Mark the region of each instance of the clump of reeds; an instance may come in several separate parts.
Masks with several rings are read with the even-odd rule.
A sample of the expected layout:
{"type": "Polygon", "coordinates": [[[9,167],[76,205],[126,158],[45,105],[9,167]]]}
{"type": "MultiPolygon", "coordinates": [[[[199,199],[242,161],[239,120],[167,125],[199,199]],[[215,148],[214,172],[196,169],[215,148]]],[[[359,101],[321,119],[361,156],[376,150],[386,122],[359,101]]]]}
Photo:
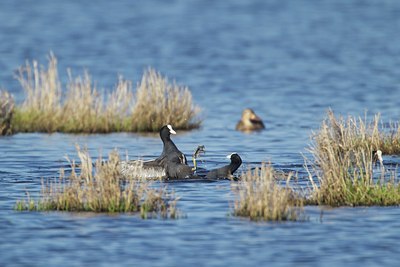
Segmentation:
{"type": "Polygon", "coordinates": [[[188,88],[179,86],[175,82],[170,83],[166,77],[161,76],[161,74],[152,69],[148,69],[144,74],[140,83],[138,84],[136,98],[136,104],[133,113],[133,126],[135,131],[157,131],[164,125],[168,123],[177,128],[186,129],[198,128],[201,120],[195,119],[199,112],[199,108],[193,105],[192,96],[188,88]]]}
{"type": "Polygon", "coordinates": [[[298,194],[289,187],[289,180],[291,179],[291,175],[288,176],[286,186],[281,186],[276,183],[276,173],[272,167],[272,166],[263,164],[261,168],[257,168],[243,173],[239,182],[232,185],[237,197],[235,201],[233,215],[238,216],[247,217],[253,220],[282,221],[292,221],[305,220],[306,218],[303,207],[303,200],[298,194]]]}
{"type": "Polygon", "coordinates": [[[11,123],[14,111],[14,100],[12,96],[6,91],[0,91],[0,135],[7,135],[12,133],[12,130],[11,123]]]}
{"type": "Polygon", "coordinates": [[[168,123],[179,129],[190,129],[199,127],[201,121],[197,118],[199,110],[193,103],[190,91],[185,87],[179,87],[175,83],[169,84],[168,79],[151,69],[145,72],[135,93],[132,88],[132,83],[120,77],[117,84],[113,90],[107,94],[103,93],[96,88],[89,74],[85,72],[83,76],[73,77],[68,70],[69,79],[65,90],[63,90],[59,77],[57,66],[57,60],[54,55],[50,53],[48,67],[41,67],[35,60],[31,65],[28,61],[25,66],[20,68],[17,75],[18,80],[25,91],[26,97],[22,105],[16,107],[12,122],[14,132],[56,132],[79,133],[102,133],[126,131],[158,131],[163,125],[168,123]]]}
{"type": "Polygon", "coordinates": [[[374,167],[373,156],[375,150],[381,149],[379,139],[379,132],[377,126],[378,116],[376,116],[373,122],[369,124],[360,118],[356,118],[349,116],[346,120],[342,118],[337,119],[334,115],[332,111],[328,111],[328,117],[322,123],[320,130],[314,137],[314,142],[311,147],[310,150],[314,158],[313,163],[313,168],[310,172],[310,179],[313,185],[314,192],[309,202],[317,204],[335,206],[384,205],[395,205],[400,204],[400,188],[398,183],[395,183],[393,174],[390,181],[382,182],[381,179],[374,179],[373,170],[374,167]],[[314,181],[313,176],[317,178],[318,184],[314,181]]]}
{"type": "Polygon", "coordinates": [[[70,211],[77,212],[81,211],[96,212],[140,212],[142,218],[157,216],[165,218],[177,218],[177,212],[176,205],[178,199],[163,186],[154,186],[149,182],[144,180],[132,179],[127,180],[121,176],[119,165],[119,156],[117,152],[111,152],[107,161],[105,161],[100,158],[95,161],[94,166],[92,160],[87,151],[78,149],[78,153],[80,160],[80,174],[77,173],[75,162],[71,162],[72,172],[67,178],[62,170],[59,179],[54,182],[42,182],[42,187],[40,199],[36,202],[28,196],[27,200],[18,201],[16,205],[16,210],[47,211],[70,211]]]}
{"type": "Polygon", "coordinates": [[[380,114],[377,114],[374,119],[374,124],[373,122],[374,127],[372,131],[371,140],[373,147],[379,147],[383,154],[390,155],[400,155],[400,130],[399,123],[391,123],[390,128],[386,131],[379,130],[378,126],[378,122],[380,118],[380,114]]]}
{"type": "Polygon", "coordinates": [[[334,132],[335,136],[334,137],[342,143],[345,141],[348,143],[342,145],[348,148],[352,147],[356,147],[359,145],[367,145],[372,148],[381,150],[383,154],[387,155],[400,154],[400,129],[398,123],[391,123],[389,129],[383,126],[380,120],[380,114],[375,114],[372,120],[370,122],[365,118],[349,116],[345,122],[343,118],[336,119],[332,110],[328,110],[328,116],[324,123],[330,126],[334,132]],[[347,132],[343,131],[342,127],[346,127],[347,132]],[[351,136],[341,136],[345,134],[349,135],[351,136]]]}

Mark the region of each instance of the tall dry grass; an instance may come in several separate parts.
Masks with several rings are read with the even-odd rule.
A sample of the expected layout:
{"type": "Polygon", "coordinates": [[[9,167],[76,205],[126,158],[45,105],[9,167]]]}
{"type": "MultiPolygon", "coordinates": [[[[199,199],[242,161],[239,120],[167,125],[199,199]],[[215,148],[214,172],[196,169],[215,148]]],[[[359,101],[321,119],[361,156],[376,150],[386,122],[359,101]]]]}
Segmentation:
{"type": "Polygon", "coordinates": [[[276,183],[277,174],[272,166],[263,164],[261,168],[257,168],[253,170],[249,170],[242,174],[240,182],[232,184],[232,187],[236,195],[233,214],[236,216],[247,217],[253,220],[280,221],[292,221],[305,220],[306,218],[303,207],[303,199],[289,187],[288,182],[291,178],[291,174],[287,178],[287,184],[284,188],[276,183]]]}
{"type": "Polygon", "coordinates": [[[376,115],[374,119],[371,123],[366,123],[363,119],[350,116],[346,119],[342,118],[336,118],[333,112],[329,110],[327,118],[323,121],[319,131],[314,137],[314,141],[310,148],[310,151],[313,157],[313,167],[309,171],[314,190],[310,203],[333,206],[388,205],[396,205],[400,204],[400,188],[398,183],[394,181],[393,174],[390,181],[382,182],[381,179],[374,179],[373,170],[374,170],[373,151],[383,148],[382,143],[381,134],[378,129],[378,123],[379,115],[376,115]],[[318,181],[313,181],[315,176],[318,181]]]}
{"type": "Polygon", "coordinates": [[[58,180],[54,182],[42,182],[42,187],[40,199],[35,201],[28,196],[27,200],[18,201],[16,205],[16,210],[47,211],[55,210],[58,211],[70,211],[77,212],[81,211],[96,212],[140,212],[142,218],[158,216],[165,218],[175,218],[178,216],[176,206],[178,199],[163,186],[155,187],[149,182],[144,180],[132,179],[127,180],[121,176],[119,165],[119,156],[117,152],[110,153],[107,161],[103,161],[100,157],[94,163],[89,154],[86,150],[82,150],[78,148],[78,155],[80,159],[80,174],[76,169],[77,164],[73,161],[71,163],[72,172],[67,178],[63,170],[58,180]]]}
{"type": "Polygon", "coordinates": [[[356,147],[359,145],[367,145],[374,150],[381,150],[383,154],[387,155],[400,154],[400,129],[398,123],[391,123],[389,127],[384,127],[381,121],[381,116],[379,113],[374,115],[373,119],[369,121],[366,118],[349,116],[346,120],[342,117],[336,118],[332,110],[327,111],[327,119],[322,123],[331,127],[334,135],[332,137],[341,143],[341,146],[348,149],[356,147]]]}
{"type": "Polygon", "coordinates": [[[14,111],[14,101],[13,97],[7,92],[5,91],[0,91],[0,135],[7,135],[12,133],[12,127],[11,123],[14,111]]]}
{"type": "Polygon", "coordinates": [[[144,74],[140,83],[138,84],[136,98],[136,104],[132,115],[133,117],[133,126],[135,131],[157,131],[164,125],[168,123],[177,128],[184,129],[189,129],[198,128],[200,125],[200,120],[196,118],[199,112],[199,107],[193,105],[192,96],[188,88],[179,86],[174,82],[170,83],[166,77],[164,77],[159,73],[152,69],[148,69],[144,74]]]}
{"type": "Polygon", "coordinates": [[[120,77],[117,84],[111,92],[106,94],[95,86],[90,76],[86,71],[82,76],[72,77],[71,71],[68,71],[68,83],[64,91],[60,82],[56,57],[50,53],[47,69],[34,61],[20,68],[16,76],[25,92],[26,97],[23,103],[15,108],[12,125],[15,132],[56,132],[79,133],[103,133],[125,131],[157,131],[164,125],[168,123],[179,129],[190,129],[199,127],[200,122],[198,118],[199,108],[193,104],[192,96],[188,88],[169,83],[167,78],[162,76],[152,69],[148,69],[144,74],[141,82],[135,92],[132,87],[132,83],[120,77]]]}

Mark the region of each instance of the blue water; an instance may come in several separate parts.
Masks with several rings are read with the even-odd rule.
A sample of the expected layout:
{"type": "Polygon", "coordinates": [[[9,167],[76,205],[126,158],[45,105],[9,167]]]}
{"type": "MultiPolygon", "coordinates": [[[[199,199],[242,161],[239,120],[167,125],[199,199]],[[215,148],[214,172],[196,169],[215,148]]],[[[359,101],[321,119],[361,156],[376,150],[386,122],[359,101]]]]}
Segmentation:
{"type": "MultiPolygon", "coordinates": [[[[72,1],[30,0],[0,1],[0,87],[11,91],[19,102],[23,100],[23,92],[13,75],[18,66],[35,59],[45,66],[48,53],[53,50],[58,59],[61,79],[65,82],[68,68],[77,76],[87,69],[99,88],[112,89],[120,75],[137,83],[146,67],[151,66],[181,84],[189,86],[195,101],[202,109],[203,124],[199,130],[178,133],[174,140],[180,149],[189,155],[198,144],[206,145],[203,167],[210,168],[227,163],[225,156],[233,152],[240,153],[244,162],[241,171],[269,160],[277,169],[300,171],[300,185],[306,185],[302,154],[310,141],[311,130],[317,130],[329,107],[339,114],[361,116],[381,112],[383,124],[400,118],[400,2],[394,0],[300,1],[186,1],[182,0],[158,1],[72,1]],[[242,109],[252,107],[264,120],[267,129],[261,133],[247,134],[233,131],[242,109]]],[[[74,144],[86,145],[94,158],[115,148],[132,158],[152,158],[160,154],[160,138],[127,133],[103,135],[40,134],[34,133],[0,137],[0,266],[221,266],[294,266],[384,265],[399,266],[399,207],[346,208],[326,209],[307,207],[308,223],[256,223],[230,216],[233,197],[228,181],[207,184],[197,183],[176,183],[167,185],[181,198],[177,207],[187,216],[178,220],[143,220],[134,215],[76,214],[58,212],[40,213],[23,213],[12,211],[15,201],[24,197],[27,190],[33,195],[39,193],[42,177],[57,177],[60,168],[67,166],[65,156],[76,158],[74,144]]],[[[386,161],[398,163],[398,158],[385,157],[386,161]]]]}

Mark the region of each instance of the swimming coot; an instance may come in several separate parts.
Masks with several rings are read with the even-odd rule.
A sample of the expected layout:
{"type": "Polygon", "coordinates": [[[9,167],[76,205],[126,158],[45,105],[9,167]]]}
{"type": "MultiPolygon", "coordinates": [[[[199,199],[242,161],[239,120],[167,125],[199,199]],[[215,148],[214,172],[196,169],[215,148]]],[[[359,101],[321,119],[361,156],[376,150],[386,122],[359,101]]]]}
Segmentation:
{"type": "Polygon", "coordinates": [[[158,158],[153,161],[149,161],[144,163],[144,166],[163,166],[167,163],[165,162],[170,162],[182,164],[187,165],[187,160],[185,155],[179,150],[171,139],[170,136],[172,134],[176,134],[171,125],[164,125],[160,130],[160,136],[163,143],[163,150],[161,154],[158,158]]]}
{"type": "Polygon", "coordinates": [[[250,131],[261,130],[265,128],[264,124],[261,118],[255,114],[255,113],[252,109],[248,108],[243,111],[241,119],[237,124],[236,126],[236,130],[243,131],[250,131]]]}
{"type": "Polygon", "coordinates": [[[191,167],[187,165],[179,163],[173,162],[166,162],[164,166],[166,174],[166,178],[169,179],[188,179],[193,177],[194,173],[194,169],[191,167]]]}
{"type": "Polygon", "coordinates": [[[237,169],[241,166],[242,162],[241,158],[240,157],[237,153],[233,153],[229,155],[226,157],[231,159],[231,163],[230,164],[223,167],[211,170],[206,174],[205,178],[212,179],[217,179],[230,178],[237,169]]]}
{"type": "Polygon", "coordinates": [[[194,153],[193,152],[192,158],[194,166],[192,167],[189,166],[185,164],[171,161],[168,160],[164,161],[164,166],[167,179],[192,179],[194,178],[199,179],[200,177],[196,175],[197,164],[196,160],[200,155],[201,153],[205,153],[204,145],[199,145],[201,146],[198,146],[194,153]]]}
{"type": "Polygon", "coordinates": [[[148,161],[139,160],[123,161],[120,162],[120,169],[121,173],[124,177],[147,178],[162,178],[168,180],[172,179],[197,178],[201,179],[195,175],[197,168],[197,164],[196,160],[200,157],[200,154],[205,153],[204,145],[199,145],[194,152],[192,156],[194,167],[191,167],[185,164],[173,162],[166,160],[163,161],[163,164],[159,165],[154,160],[148,161]]]}
{"type": "Polygon", "coordinates": [[[176,134],[171,125],[164,125],[160,130],[160,137],[163,143],[163,150],[160,156],[154,160],[144,161],[140,160],[128,161],[121,161],[120,164],[121,173],[125,176],[129,176],[136,175],[134,176],[153,177],[165,177],[167,171],[165,170],[167,162],[187,165],[187,161],[185,156],[176,146],[173,142],[170,137],[171,134],[176,134]]]}
{"type": "Polygon", "coordinates": [[[153,160],[149,161],[137,160],[131,160],[129,161],[120,161],[120,171],[121,175],[127,178],[148,179],[158,179],[166,176],[164,167],[160,165],[156,165],[153,160]]]}

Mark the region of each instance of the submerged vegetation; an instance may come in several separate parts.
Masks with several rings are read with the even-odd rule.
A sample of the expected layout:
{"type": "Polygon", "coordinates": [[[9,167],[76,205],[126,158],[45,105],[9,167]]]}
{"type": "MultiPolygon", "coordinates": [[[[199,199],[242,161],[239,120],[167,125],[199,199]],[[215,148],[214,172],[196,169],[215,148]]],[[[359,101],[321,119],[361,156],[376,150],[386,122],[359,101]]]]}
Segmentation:
{"type": "Polygon", "coordinates": [[[150,68],[144,73],[141,81],[138,85],[136,92],[132,91],[132,83],[120,77],[114,89],[107,94],[102,93],[94,84],[90,75],[86,72],[81,76],[74,78],[68,71],[68,84],[64,90],[59,77],[56,56],[50,54],[47,68],[40,67],[35,60],[31,65],[28,61],[25,66],[19,68],[17,78],[25,93],[25,101],[20,105],[15,106],[8,104],[6,112],[3,112],[3,103],[7,103],[9,94],[5,92],[1,96],[2,109],[0,115],[1,128],[8,120],[9,130],[0,132],[4,134],[14,132],[55,132],[78,133],[93,133],[152,131],[158,131],[164,124],[171,124],[178,129],[192,129],[200,126],[199,109],[193,102],[191,93],[187,87],[178,86],[175,82],[170,83],[167,78],[150,68]]]}
{"type": "Polygon", "coordinates": [[[348,117],[347,120],[341,118],[337,119],[331,111],[328,114],[328,118],[324,120],[319,131],[314,138],[314,143],[310,149],[310,151],[314,158],[313,163],[314,167],[310,171],[310,179],[313,185],[313,194],[309,202],[315,204],[335,206],[367,206],[376,205],[383,206],[400,204],[400,187],[399,183],[395,181],[393,173],[388,181],[384,180],[385,171],[383,166],[381,166],[381,179],[374,179],[374,162],[373,157],[374,151],[381,149],[387,153],[397,151],[396,143],[398,138],[398,129],[395,136],[389,138],[378,131],[378,122],[379,116],[377,115],[371,123],[367,123],[360,118],[348,117]],[[313,175],[317,177],[318,183],[313,180],[313,175]]]}
{"type": "Polygon", "coordinates": [[[253,170],[249,170],[242,174],[240,182],[232,185],[237,197],[234,204],[234,209],[233,213],[235,216],[248,217],[252,220],[281,221],[293,221],[304,220],[306,219],[303,208],[303,200],[298,194],[289,187],[288,182],[292,176],[290,174],[287,178],[287,184],[284,188],[276,183],[276,178],[277,174],[271,166],[263,164],[261,168],[257,168],[253,170]]]}
{"type": "Polygon", "coordinates": [[[154,186],[149,182],[136,179],[123,179],[120,173],[118,153],[112,151],[109,155],[108,161],[104,161],[100,158],[95,161],[94,166],[92,160],[87,151],[78,148],[78,153],[80,160],[80,174],[77,173],[75,162],[71,162],[72,171],[70,175],[66,178],[64,171],[60,171],[60,176],[58,180],[54,182],[42,182],[42,188],[39,200],[35,201],[28,196],[28,200],[21,200],[16,203],[15,209],[21,211],[25,210],[36,211],[71,211],[76,212],[80,211],[101,212],[140,212],[142,218],[157,216],[164,218],[175,218],[178,216],[176,206],[178,199],[163,186],[154,186]]]}

